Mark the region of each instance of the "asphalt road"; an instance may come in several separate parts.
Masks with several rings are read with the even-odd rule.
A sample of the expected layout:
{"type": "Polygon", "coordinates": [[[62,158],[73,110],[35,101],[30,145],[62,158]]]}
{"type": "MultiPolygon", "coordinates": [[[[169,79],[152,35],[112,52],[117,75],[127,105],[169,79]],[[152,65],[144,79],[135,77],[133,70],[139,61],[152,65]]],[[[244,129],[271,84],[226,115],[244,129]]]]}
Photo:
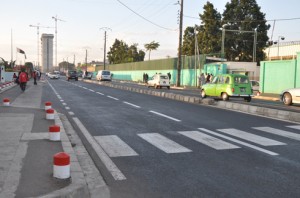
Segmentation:
{"type": "Polygon", "coordinates": [[[67,115],[74,127],[83,139],[89,151],[101,172],[111,191],[111,197],[129,197],[165,197],[179,198],[186,197],[300,197],[299,181],[300,159],[299,153],[300,145],[300,125],[216,108],[210,106],[198,105],[111,88],[104,86],[77,81],[66,82],[63,78],[59,80],[49,80],[49,84],[44,91],[42,99],[52,101],[56,110],[67,115]],[[98,150],[93,151],[89,136],[98,146],[98,150]]]}

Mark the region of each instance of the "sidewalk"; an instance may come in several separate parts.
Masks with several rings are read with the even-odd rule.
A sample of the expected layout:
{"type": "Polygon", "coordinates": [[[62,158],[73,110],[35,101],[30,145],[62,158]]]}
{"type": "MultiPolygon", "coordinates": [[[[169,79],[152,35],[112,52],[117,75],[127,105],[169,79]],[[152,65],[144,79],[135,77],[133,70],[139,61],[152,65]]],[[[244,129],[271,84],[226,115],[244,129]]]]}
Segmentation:
{"type": "Polygon", "coordinates": [[[0,96],[1,101],[0,108],[0,198],[21,197],[70,197],[109,197],[109,191],[101,176],[70,123],[64,115],[56,113],[54,120],[47,120],[42,99],[42,92],[45,82],[39,81],[37,85],[33,85],[33,82],[29,82],[25,92],[23,94],[18,86],[11,86],[9,90],[1,91],[0,96]],[[53,155],[59,152],[65,152],[69,154],[71,158],[71,178],[67,179],[58,179],[53,177],[53,155]],[[60,125],[61,141],[49,141],[49,126],[54,125],[60,125]],[[3,106],[3,98],[10,98],[10,106],[3,106]]]}

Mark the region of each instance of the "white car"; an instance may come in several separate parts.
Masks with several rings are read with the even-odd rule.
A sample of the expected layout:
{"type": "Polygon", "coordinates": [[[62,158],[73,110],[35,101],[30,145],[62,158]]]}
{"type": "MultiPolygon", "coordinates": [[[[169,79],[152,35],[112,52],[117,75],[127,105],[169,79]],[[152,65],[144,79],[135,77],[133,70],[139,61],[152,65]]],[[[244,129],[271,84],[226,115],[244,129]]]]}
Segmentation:
{"type": "Polygon", "coordinates": [[[285,90],[280,94],[280,100],[286,105],[296,104],[300,104],[300,88],[293,88],[285,90]]]}
{"type": "Polygon", "coordinates": [[[260,85],[259,81],[254,80],[250,80],[252,87],[253,91],[259,91],[259,87],[260,85]]]}
{"type": "Polygon", "coordinates": [[[107,70],[102,70],[98,71],[98,72],[96,76],[96,80],[101,81],[111,81],[112,75],[111,77],[111,72],[107,70]]]}
{"type": "Polygon", "coordinates": [[[148,80],[148,85],[147,83],[148,88],[152,86],[156,89],[158,88],[167,87],[169,90],[170,88],[170,83],[168,75],[162,74],[155,74],[154,76],[149,79],[151,80],[148,80]]]}
{"type": "Polygon", "coordinates": [[[48,77],[51,79],[59,79],[59,75],[54,73],[48,73],[48,77]]]}

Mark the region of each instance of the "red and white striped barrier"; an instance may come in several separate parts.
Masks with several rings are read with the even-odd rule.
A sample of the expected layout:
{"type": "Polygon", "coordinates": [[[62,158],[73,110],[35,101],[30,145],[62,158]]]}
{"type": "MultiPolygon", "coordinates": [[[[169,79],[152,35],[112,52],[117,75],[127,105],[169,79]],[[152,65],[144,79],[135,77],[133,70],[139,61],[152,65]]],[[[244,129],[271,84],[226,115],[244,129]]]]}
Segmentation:
{"type": "Polygon", "coordinates": [[[59,152],[61,153],[56,153],[53,157],[53,175],[55,178],[62,179],[66,179],[70,177],[70,157],[67,153],[63,152],[59,152]]]}
{"type": "Polygon", "coordinates": [[[50,108],[51,109],[46,110],[46,119],[49,120],[54,120],[54,109],[50,108]]]}
{"type": "Polygon", "coordinates": [[[49,140],[52,141],[60,141],[60,126],[57,125],[53,125],[49,127],[49,140]]]}
{"type": "Polygon", "coordinates": [[[52,107],[52,103],[48,101],[46,102],[45,103],[45,110],[51,109],[52,107]]]}
{"type": "Polygon", "coordinates": [[[3,105],[6,106],[10,106],[10,100],[8,98],[4,98],[3,101],[3,105]]]}

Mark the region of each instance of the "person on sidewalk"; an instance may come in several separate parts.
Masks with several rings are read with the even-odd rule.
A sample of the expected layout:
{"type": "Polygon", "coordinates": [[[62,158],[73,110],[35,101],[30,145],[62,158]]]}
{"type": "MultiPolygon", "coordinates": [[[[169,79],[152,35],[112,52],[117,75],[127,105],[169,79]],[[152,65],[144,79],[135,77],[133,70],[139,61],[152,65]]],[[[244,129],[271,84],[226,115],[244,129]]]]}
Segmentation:
{"type": "Polygon", "coordinates": [[[34,70],[32,76],[34,80],[34,85],[37,85],[37,72],[35,71],[34,70]]]}
{"type": "Polygon", "coordinates": [[[28,80],[28,76],[26,72],[25,73],[25,69],[22,69],[20,75],[19,73],[19,77],[20,87],[23,92],[25,91],[26,85],[28,80]]]}

